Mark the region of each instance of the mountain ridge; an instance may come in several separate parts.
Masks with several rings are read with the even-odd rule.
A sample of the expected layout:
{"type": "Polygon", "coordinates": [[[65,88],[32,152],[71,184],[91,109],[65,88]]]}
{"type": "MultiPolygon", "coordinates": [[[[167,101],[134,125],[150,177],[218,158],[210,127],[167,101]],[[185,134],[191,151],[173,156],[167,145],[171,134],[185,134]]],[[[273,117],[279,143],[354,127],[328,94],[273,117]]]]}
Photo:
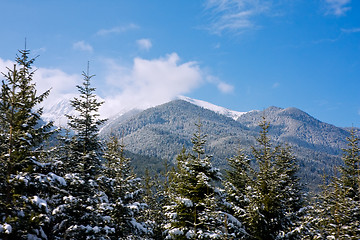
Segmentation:
{"type": "Polygon", "coordinates": [[[191,149],[191,138],[196,129],[195,123],[201,122],[203,133],[207,135],[206,152],[213,156],[214,165],[223,169],[227,167],[226,159],[237,154],[239,148],[244,149],[246,153],[251,154],[250,146],[256,146],[256,138],[259,134],[259,124],[263,117],[270,123],[269,134],[273,145],[286,144],[292,147],[294,155],[298,158],[301,168],[300,175],[311,189],[321,182],[321,174],[332,172],[332,167],[340,164],[341,149],[346,147],[346,139],[349,135],[348,131],[320,121],[301,110],[296,108],[286,108],[270,107],[262,111],[251,111],[240,115],[236,120],[232,118],[186,101],[178,99],[161,105],[138,112],[125,120],[114,121],[101,131],[102,138],[113,133],[122,136],[128,150],[137,154],[165,159],[173,163],[183,147],[191,149]]]}
{"type": "MultiPolygon", "coordinates": [[[[101,129],[99,134],[103,140],[114,134],[122,138],[128,151],[143,159],[151,158],[152,166],[158,170],[163,161],[175,162],[176,157],[184,147],[190,150],[192,146],[191,139],[196,129],[195,123],[201,122],[203,133],[207,135],[206,153],[213,155],[213,164],[224,170],[227,166],[226,159],[237,154],[239,148],[243,149],[246,153],[251,154],[251,146],[256,146],[256,138],[259,134],[260,129],[259,124],[263,117],[270,123],[269,134],[273,145],[284,144],[289,145],[299,161],[300,169],[300,176],[310,189],[315,189],[317,184],[321,183],[321,174],[331,174],[333,167],[339,165],[342,149],[346,147],[346,139],[350,134],[348,129],[340,128],[330,124],[322,122],[303,111],[294,107],[282,108],[272,106],[262,111],[237,112],[226,109],[203,101],[187,98],[175,100],[143,110],[134,110],[112,117],[101,129]]],[[[142,173],[149,161],[145,160],[138,160],[136,168],[142,173]]]]}

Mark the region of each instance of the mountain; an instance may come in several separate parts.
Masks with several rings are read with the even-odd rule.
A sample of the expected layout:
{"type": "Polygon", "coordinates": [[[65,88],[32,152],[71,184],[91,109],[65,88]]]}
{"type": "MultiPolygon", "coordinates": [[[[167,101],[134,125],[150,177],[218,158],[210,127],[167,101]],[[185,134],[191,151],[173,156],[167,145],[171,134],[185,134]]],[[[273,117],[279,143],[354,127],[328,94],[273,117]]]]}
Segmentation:
{"type": "Polygon", "coordinates": [[[182,96],[180,96],[179,99],[182,100],[186,101],[193,104],[204,108],[215,112],[222,115],[229,117],[235,120],[236,120],[242,115],[246,113],[247,112],[240,112],[227,109],[201,100],[193,99],[188,97],[182,96]]]}
{"type": "Polygon", "coordinates": [[[110,120],[101,130],[101,135],[104,139],[112,133],[122,137],[128,151],[144,156],[149,156],[174,162],[177,154],[179,154],[183,146],[190,150],[192,145],[191,139],[196,129],[195,123],[201,122],[203,133],[207,135],[206,151],[213,156],[213,163],[222,169],[226,168],[226,158],[234,156],[240,147],[250,154],[250,147],[256,143],[255,139],[259,132],[258,124],[264,116],[270,123],[269,135],[274,144],[289,144],[300,163],[300,176],[304,183],[311,189],[315,189],[317,184],[321,182],[321,174],[326,173],[331,173],[334,166],[339,164],[341,155],[341,148],[346,148],[346,137],[350,136],[347,130],[319,121],[301,110],[294,108],[286,108],[270,107],[262,111],[253,111],[245,113],[231,114],[231,111],[205,102],[183,98],[141,111],[134,111],[110,120]]]}
{"type": "MultiPolygon", "coordinates": [[[[114,134],[122,138],[126,146],[128,153],[133,159],[134,166],[141,175],[147,166],[155,171],[160,171],[165,160],[173,163],[183,147],[191,149],[191,139],[196,129],[195,123],[201,122],[203,133],[207,135],[206,151],[213,156],[213,164],[222,169],[227,167],[226,159],[236,154],[239,148],[250,154],[250,147],[256,144],[255,138],[259,135],[260,128],[258,125],[263,117],[270,123],[269,134],[274,144],[285,144],[290,145],[294,154],[300,162],[300,177],[310,190],[314,190],[321,181],[321,174],[332,174],[334,166],[339,165],[342,152],[341,148],[346,148],[346,139],[349,135],[349,128],[340,128],[320,121],[297,108],[286,108],[270,107],[262,111],[239,112],[231,110],[202,101],[180,96],[178,99],[161,105],[144,110],[135,109],[125,113],[120,113],[110,118],[100,131],[100,137],[106,139],[109,135],[114,134]]],[[[73,114],[69,104],[69,100],[63,100],[54,106],[45,108],[45,120],[55,120],[56,125],[63,118],[64,114],[73,114]]]]}
{"type": "Polygon", "coordinates": [[[65,115],[67,114],[69,115],[73,115],[75,114],[75,110],[73,108],[70,103],[70,97],[63,97],[65,98],[59,100],[53,104],[51,105],[46,105],[42,107],[44,111],[42,115],[42,119],[45,121],[49,122],[50,121],[54,121],[54,124],[58,126],[65,126],[67,123],[67,119],[65,115]]]}

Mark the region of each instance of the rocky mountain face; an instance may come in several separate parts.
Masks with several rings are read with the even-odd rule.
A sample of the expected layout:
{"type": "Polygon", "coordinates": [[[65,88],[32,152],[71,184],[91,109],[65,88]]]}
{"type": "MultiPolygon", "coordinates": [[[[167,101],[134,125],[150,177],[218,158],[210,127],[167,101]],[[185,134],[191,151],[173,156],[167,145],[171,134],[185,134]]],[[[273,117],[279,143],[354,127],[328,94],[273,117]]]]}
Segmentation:
{"type": "Polygon", "coordinates": [[[290,145],[300,164],[300,177],[310,190],[316,189],[317,184],[321,183],[321,175],[332,172],[333,166],[338,165],[342,153],[341,149],[346,147],[346,139],[349,135],[348,131],[320,121],[300,110],[295,108],[289,108],[283,109],[271,106],[263,111],[254,111],[238,114],[234,119],[234,115],[222,114],[223,111],[214,111],[209,107],[205,108],[185,99],[174,101],[142,111],[132,111],[112,119],[102,128],[100,133],[103,138],[107,138],[111,133],[123,138],[127,150],[144,158],[143,162],[137,161],[141,166],[137,166],[140,170],[146,166],[146,157],[152,157],[153,166],[155,157],[162,165],[162,158],[174,163],[177,154],[185,147],[190,150],[191,146],[191,139],[196,128],[195,123],[201,122],[203,133],[207,135],[207,142],[206,147],[207,153],[213,155],[213,163],[222,169],[226,168],[227,164],[226,159],[235,155],[240,148],[244,150],[250,154],[250,146],[255,145],[260,128],[258,126],[263,116],[270,124],[269,134],[274,144],[286,144],[290,145]]]}

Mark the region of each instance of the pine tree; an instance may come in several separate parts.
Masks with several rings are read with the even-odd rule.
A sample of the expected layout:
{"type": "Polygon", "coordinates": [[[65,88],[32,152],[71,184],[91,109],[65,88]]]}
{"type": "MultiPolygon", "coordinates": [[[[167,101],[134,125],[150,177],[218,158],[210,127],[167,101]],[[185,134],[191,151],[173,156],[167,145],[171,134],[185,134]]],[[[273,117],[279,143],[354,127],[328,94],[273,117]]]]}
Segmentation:
{"type": "Polygon", "coordinates": [[[201,123],[196,125],[198,129],[192,140],[193,146],[192,153],[186,153],[185,149],[178,155],[176,168],[169,190],[170,205],[164,207],[165,215],[167,218],[168,223],[164,225],[166,239],[220,239],[223,235],[222,228],[223,223],[221,213],[218,208],[219,194],[214,184],[220,180],[220,175],[218,169],[214,168],[211,163],[211,157],[205,154],[204,146],[206,142],[205,137],[201,132],[201,123]]]}
{"type": "Polygon", "coordinates": [[[145,210],[145,218],[150,230],[147,237],[150,239],[162,239],[164,230],[162,227],[166,222],[166,220],[163,209],[169,204],[169,195],[168,197],[169,189],[169,185],[172,180],[173,169],[169,170],[169,163],[166,161],[164,161],[164,170],[157,174],[151,177],[148,169],[145,170],[145,174],[143,182],[144,196],[144,201],[147,206],[145,210]]]}
{"type": "Polygon", "coordinates": [[[226,210],[231,216],[227,222],[227,230],[230,235],[235,239],[246,239],[247,235],[243,227],[242,223],[246,218],[246,208],[249,203],[248,199],[246,195],[246,189],[251,181],[253,175],[252,170],[250,163],[250,159],[241,149],[237,156],[228,159],[229,168],[226,172],[226,176],[224,184],[226,196],[226,201],[224,205],[226,210]]]}
{"type": "Polygon", "coordinates": [[[264,118],[260,125],[261,129],[260,135],[257,139],[258,147],[252,146],[252,159],[241,153],[228,161],[231,168],[227,176],[228,183],[226,184],[227,198],[233,213],[236,218],[245,225],[246,232],[245,237],[248,239],[296,239],[300,237],[296,230],[300,221],[299,215],[303,203],[298,179],[296,175],[298,167],[296,163],[296,159],[292,156],[288,147],[277,146],[273,147],[268,136],[268,131],[269,125],[264,118]],[[253,160],[254,164],[250,164],[253,160]]]}
{"type": "Polygon", "coordinates": [[[48,188],[51,181],[51,175],[47,175],[44,164],[40,162],[40,158],[43,151],[44,142],[52,133],[51,128],[53,123],[43,124],[40,122],[42,110],[39,106],[49,94],[49,90],[37,96],[36,86],[33,80],[34,71],[30,70],[36,58],[29,58],[30,51],[26,49],[20,50],[13,68],[7,68],[8,73],[3,75],[5,79],[2,83],[0,97],[0,162],[1,167],[0,174],[0,238],[5,239],[24,239],[28,238],[47,239],[45,231],[49,224],[49,210],[46,198],[48,194],[48,188]]]}
{"type": "Polygon", "coordinates": [[[90,86],[90,81],[93,76],[83,72],[84,81],[81,86],[77,86],[80,96],[71,101],[71,105],[77,111],[78,115],[74,116],[68,116],[70,129],[74,131],[75,135],[67,142],[66,151],[66,157],[62,159],[65,166],[67,167],[63,177],[66,181],[66,187],[62,192],[62,197],[53,211],[55,239],[107,239],[109,234],[115,230],[108,226],[111,220],[107,213],[110,206],[108,196],[101,190],[99,176],[102,170],[101,162],[102,150],[98,136],[99,126],[106,121],[99,118],[98,110],[102,103],[98,101],[94,93],[95,89],[90,86]]]}
{"type": "Polygon", "coordinates": [[[352,130],[349,138],[347,138],[348,144],[348,148],[343,150],[344,154],[342,158],[343,162],[342,166],[338,167],[333,176],[329,179],[324,178],[323,190],[316,199],[315,203],[312,207],[311,215],[306,219],[309,235],[319,238],[330,239],[360,239],[360,179],[360,160],[359,139],[353,130],[352,130]]]}
{"type": "Polygon", "coordinates": [[[102,178],[105,193],[106,193],[109,199],[110,206],[108,214],[112,217],[111,227],[115,229],[114,233],[110,235],[112,239],[133,239],[147,234],[148,230],[145,222],[141,222],[144,218],[142,214],[146,205],[140,201],[142,196],[141,179],[136,176],[130,164],[131,159],[124,157],[124,144],[120,144],[118,138],[112,136],[111,139],[107,144],[107,149],[104,155],[105,165],[104,175],[102,178]]]}

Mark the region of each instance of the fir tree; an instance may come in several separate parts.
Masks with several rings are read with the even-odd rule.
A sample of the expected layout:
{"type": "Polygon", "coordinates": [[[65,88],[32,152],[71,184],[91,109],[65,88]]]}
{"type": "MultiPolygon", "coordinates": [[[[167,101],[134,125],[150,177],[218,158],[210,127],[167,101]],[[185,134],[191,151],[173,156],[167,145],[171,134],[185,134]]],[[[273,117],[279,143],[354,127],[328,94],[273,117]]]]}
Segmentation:
{"type": "Polygon", "coordinates": [[[119,139],[113,136],[107,144],[107,149],[104,155],[105,165],[104,175],[102,178],[104,188],[109,200],[110,205],[108,214],[112,217],[111,227],[115,229],[114,233],[110,235],[112,239],[135,239],[146,234],[148,230],[145,222],[140,222],[145,219],[142,215],[146,204],[140,202],[142,194],[141,183],[141,179],[136,176],[130,164],[131,159],[124,157],[124,145],[119,143],[119,139]]]}
{"type": "Polygon", "coordinates": [[[177,158],[177,164],[170,187],[169,192],[170,204],[164,207],[165,215],[167,218],[168,223],[164,225],[166,239],[220,239],[223,235],[222,229],[223,225],[221,213],[218,208],[219,195],[215,183],[220,180],[220,175],[218,169],[214,168],[211,163],[211,157],[205,154],[204,146],[206,142],[205,137],[201,132],[201,125],[199,122],[197,131],[192,139],[193,146],[192,153],[187,153],[184,148],[177,158]]]}
{"type": "Polygon", "coordinates": [[[296,159],[292,156],[288,147],[277,146],[273,148],[268,135],[268,131],[269,125],[264,118],[260,125],[261,129],[260,135],[257,139],[258,147],[252,146],[252,159],[241,153],[228,161],[231,168],[227,176],[228,183],[226,184],[227,196],[232,212],[237,219],[245,225],[246,234],[245,237],[249,239],[295,239],[299,238],[297,228],[300,223],[299,215],[303,203],[301,195],[299,182],[296,176],[297,168],[296,159]],[[252,160],[255,164],[249,164],[252,160]]]}
{"type": "Polygon", "coordinates": [[[348,148],[343,150],[344,152],[343,159],[343,165],[338,167],[333,177],[331,177],[328,184],[326,184],[326,178],[324,179],[323,190],[316,199],[315,203],[312,207],[311,215],[306,218],[306,225],[309,235],[315,238],[332,239],[360,239],[360,187],[360,160],[359,139],[352,129],[349,139],[348,137],[348,148]]]}
{"type": "Polygon", "coordinates": [[[107,215],[108,209],[110,206],[108,196],[101,190],[100,185],[99,175],[102,169],[101,162],[102,150],[98,135],[99,126],[106,121],[99,118],[98,110],[102,103],[98,101],[94,93],[95,89],[90,86],[90,81],[92,77],[87,73],[83,73],[84,81],[81,86],[77,86],[80,96],[71,101],[71,104],[78,113],[76,116],[68,116],[70,129],[74,131],[75,135],[67,142],[66,151],[66,157],[62,159],[66,169],[63,176],[66,181],[66,187],[62,193],[63,197],[58,199],[60,201],[53,211],[54,219],[54,231],[56,239],[107,239],[109,234],[115,230],[108,226],[111,221],[111,217],[107,215]]]}
{"type": "Polygon", "coordinates": [[[13,68],[7,68],[7,74],[3,74],[5,80],[2,81],[0,97],[0,160],[1,164],[0,177],[0,238],[5,239],[25,239],[30,238],[47,239],[46,229],[49,225],[49,210],[46,198],[48,194],[48,187],[51,181],[51,175],[47,175],[44,164],[40,162],[40,157],[43,151],[44,142],[52,133],[51,128],[53,123],[43,124],[40,122],[42,111],[39,105],[49,94],[49,90],[37,96],[36,86],[33,81],[34,71],[30,70],[36,58],[29,58],[30,51],[26,49],[20,50],[13,68]]]}
{"type": "Polygon", "coordinates": [[[252,174],[251,169],[250,162],[250,158],[246,156],[244,152],[240,150],[237,156],[228,159],[228,163],[230,168],[226,172],[226,178],[224,184],[226,196],[226,201],[224,205],[226,211],[230,213],[233,216],[228,221],[226,228],[230,235],[235,239],[246,239],[247,234],[243,228],[242,222],[246,219],[246,208],[249,203],[248,199],[246,195],[246,188],[249,186],[252,174]]]}
{"type": "Polygon", "coordinates": [[[169,170],[169,165],[167,161],[164,161],[164,170],[159,173],[161,174],[155,174],[155,176],[151,177],[148,169],[145,170],[145,174],[143,182],[144,196],[144,201],[147,206],[145,210],[145,218],[150,229],[148,236],[149,239],[163,239],[163,230],[162,226],[166,223],[166,220],[163,209],[169,204],[169,195],[168,197],[169,189],[169,185],[172,180],[173,171],[169,170]]]}

